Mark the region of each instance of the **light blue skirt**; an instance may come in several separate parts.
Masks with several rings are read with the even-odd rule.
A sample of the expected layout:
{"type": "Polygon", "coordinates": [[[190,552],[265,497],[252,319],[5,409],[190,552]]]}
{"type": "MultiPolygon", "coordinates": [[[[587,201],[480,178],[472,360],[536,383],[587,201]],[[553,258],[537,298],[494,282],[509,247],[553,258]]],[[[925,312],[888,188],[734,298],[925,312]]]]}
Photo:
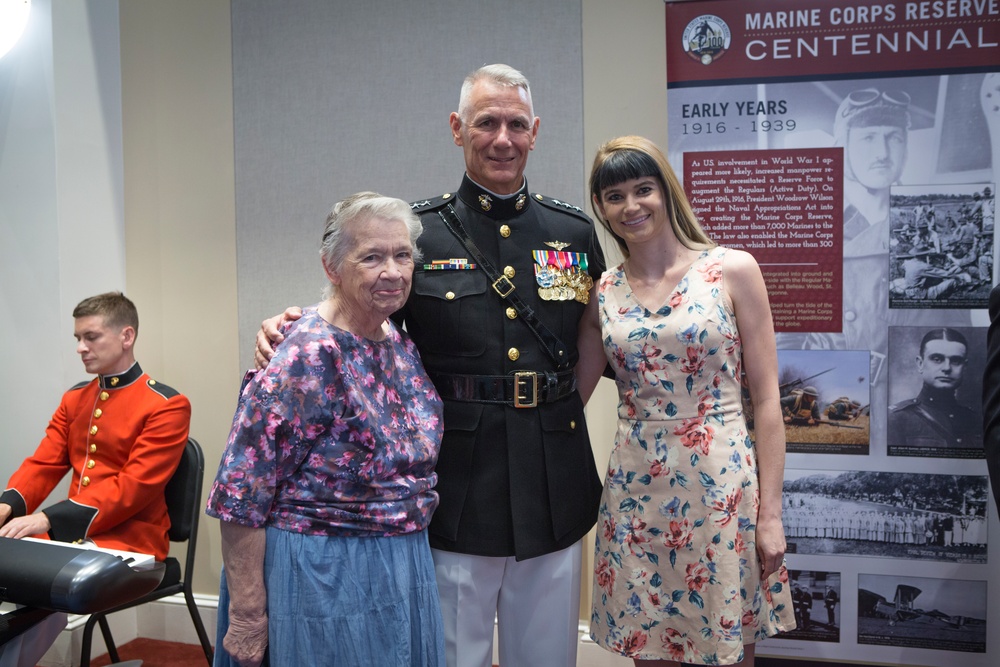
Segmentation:
{"type": "MultiPolygon", "coordinates": [[[[426,531],[393,537],[327,537],[304,535],[268,527],[264,572],[269,620],[268,664],[275,667],[304,666],[369,667],[373,665],[424,667],[444,667],[445,661],[443,626],[435,575],[426,531]]],[[[228,624],[229,596],[224,571],[220,591],[215,667],[238,667],[221,646],[228,624]]]]}

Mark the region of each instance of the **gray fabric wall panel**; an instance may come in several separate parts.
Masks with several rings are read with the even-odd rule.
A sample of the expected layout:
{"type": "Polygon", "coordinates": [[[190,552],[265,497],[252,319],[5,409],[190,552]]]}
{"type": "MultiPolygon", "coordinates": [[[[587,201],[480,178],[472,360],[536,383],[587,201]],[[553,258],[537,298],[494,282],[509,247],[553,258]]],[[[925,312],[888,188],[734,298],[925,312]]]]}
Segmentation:
{"type": "Polygon", "coordinates": [[[374,190],[410,201],[457,189],[463,170],[462,151],[452,143],[447,116],[456,109],[463,76],[482,64],[502,61],[521,70],[531,80],[536,114],[541,118],[539,138],[526,170],[530,189],[584,205],[585,149],[583,145],[581,0],[504,0],[431,0],[427,2],[324,0],[232,0],[237,239],[241,362],[251,362],[253,338],[261,319],[290,305],[316,302],[325,281],[317,255],[324,218],[335,201],[360,189],[374,190]]]}

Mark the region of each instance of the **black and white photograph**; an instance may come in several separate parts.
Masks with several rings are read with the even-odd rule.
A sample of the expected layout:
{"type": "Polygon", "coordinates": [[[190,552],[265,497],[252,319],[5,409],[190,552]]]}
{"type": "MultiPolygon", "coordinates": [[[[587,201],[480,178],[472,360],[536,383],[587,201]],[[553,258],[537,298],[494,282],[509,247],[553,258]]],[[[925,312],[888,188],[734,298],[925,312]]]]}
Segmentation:
{"type": "Polygon", "coordinates": [[[860,574],[858,578],[858,634],[858,644],[920,648],[949,651],[985,653],[986,649],[987,583],[983,581],[885,575],[860,574]]]}
{"type": "Polygon", "coordinates": [[[806,554],[850,555],[970,563],[987,563],[987,532],[988,482],[985,476],[863,471],[829,471],[786,469],[783,490],[783,517],[789,553],[806,554]]]}
{"type": "Polygon", "coordinates": [[[981,327],[891,327],[889,331],[889,402],[887,412],[887,453],[891,456],[916,456],[971,459],[984,458],[982,435],[982,372],[985,362],[986,329],[981,327]]]}
{"type": "Polygon", "coordinates": [[[780,402],[786,433],[787,451],[791,453],[818,453],[868,455],[870,440],[870,386],[869,377],[870,363],[868,351],[826,350],[778,350],[780,402]]]}
{"type": "Polygon", "coordinates": [[[841,573],[831,572],[789,569],[789,573],[796,623],[796,629],[778,636],[783,639],[830,642],[840,642],[842,592],[841,587],[841,573]]]}
{"type": "Polygon", "coordinates": [[[986,308],[992,284],[994,231],[992,215],[995,193],[995,184],[970,184],[948,185],[935,184],[924,186],[894,186],[891,191],[889,258],[890,287],[889,308],[986,308]]]}

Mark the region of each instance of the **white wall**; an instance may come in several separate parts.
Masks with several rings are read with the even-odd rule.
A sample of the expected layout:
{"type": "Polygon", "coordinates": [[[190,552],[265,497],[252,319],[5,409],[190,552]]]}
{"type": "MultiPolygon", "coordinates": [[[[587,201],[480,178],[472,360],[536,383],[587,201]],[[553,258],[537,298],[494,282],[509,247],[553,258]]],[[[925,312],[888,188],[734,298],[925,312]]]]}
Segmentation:
{"type": "MultiPolygon", "coordinates": [[[[140,309],[145,347],[140,350],[144,370],[187,395],[192,403],[191,433],[206,452],[205,496],[212,481],[232,422],[242,365],[238,353],[232,78],[229,0],[130,0],[121,3],[122,105],[124,143],[127,286],[140,309]]],[[[200,522],[197,569],[193,581],[197,593],[217,594],[221,564],[218,521],[206,517],[200,522]]]]}
{"type": "Polygon", "coordinates": [[[25,33],[15,47],[0,60],[0,322],[0,348],[5,358],[0,385],[0,423],[4,424],[0,462],[0,484],[4,484],[21,460],[35,449],[63,391],[87,376],[74,349],[72,309],[83,297],[125,287],[125,244],[124,240],[120,73],[117,0],[102,0],[85,3],[35,0],[25,33]]]}
{"type": "MultiPolygon", "coordinates": [[[[239,375],[236,323],[231,40],[229,0],[129,0],[35,0],[24,37],[0,62],[0,322],[0,347],[5,357],[0,388],[0,418],[5,427],[0,442],[0,484],[4,484],[23,459],[35,449],[64,390],[87,377],[74,348],[72,309],[81,299],[108,290],[123,290],[138,306],[141,322],[136,354],[145,371],[189,396],[193,404],[192,433],[206,449],[206,466],[214,472],[229,427],[239,375]]],[[[194,579],[199,591],[217,593],[219,565],[217,527],[202,521],[199,570],[194,579]]],[[[52,497],[65,497],[65,484],[52,497]]]]}

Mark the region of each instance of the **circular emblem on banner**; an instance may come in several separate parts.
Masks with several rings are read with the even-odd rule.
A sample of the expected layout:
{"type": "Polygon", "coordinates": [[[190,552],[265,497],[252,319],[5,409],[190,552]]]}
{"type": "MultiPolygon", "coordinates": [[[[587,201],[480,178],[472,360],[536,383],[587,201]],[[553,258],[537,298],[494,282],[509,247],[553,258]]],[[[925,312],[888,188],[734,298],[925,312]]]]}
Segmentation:
{"type": "Polygon", "coordinates": [[[684,50],[689,56],[705,65],[709,65],[723,55],[731,46],[731,34],[728,25],[720,18],[714,15],[706,14],[693,19],[686,27],[682,37],[684,50]]]}

